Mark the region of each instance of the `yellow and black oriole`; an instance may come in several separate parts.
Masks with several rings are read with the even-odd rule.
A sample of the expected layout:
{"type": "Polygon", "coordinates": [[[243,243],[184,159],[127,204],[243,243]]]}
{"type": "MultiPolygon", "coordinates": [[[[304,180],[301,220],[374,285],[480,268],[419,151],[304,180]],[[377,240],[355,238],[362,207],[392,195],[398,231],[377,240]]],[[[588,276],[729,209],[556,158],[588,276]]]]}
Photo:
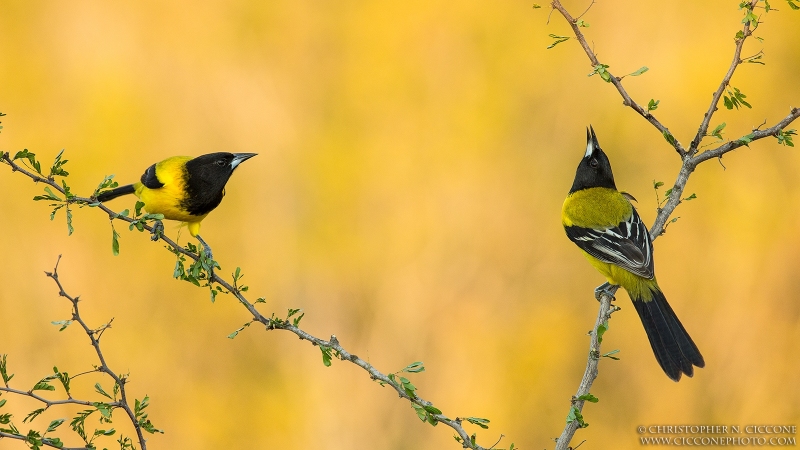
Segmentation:
{"type": "Polygon", "coordinates": [[[703,357],[668,303],[654,276],[653,247],[650,234],[626,195],[616,189],[610,162],[598,143],[594,130],[590,128],[587,132],[587,149],[578,167],[574,181],[562,209],[562,223],[569,239],[577,245],[592,265],[606,278],[607,282],[595,289],[597,299],[603,291],[613,296],[620,285],[627,291],[641,320],[657,361],[668,377],[678,382],[682,374],[693,376],[693,366],[704,367],[703,357]]]}
{"type": "Polygon", "coordinates": [[[225,185],[238,165],[257,154],[251,153],[230,153],[221,152],[208,154],[193,158],[188,156],[175,156],[152,165],[145,171],[138,183],[123,186],[102,193],[96,197],[102,203],[123,195],[134,194],[144,203],[144,208],[148,213],[163,214],[165,219],[185,222],[191,235],[199,240],[210,258],[211,249],[199,235],[201,221],[220,204],[225,194],[225,185]]]}

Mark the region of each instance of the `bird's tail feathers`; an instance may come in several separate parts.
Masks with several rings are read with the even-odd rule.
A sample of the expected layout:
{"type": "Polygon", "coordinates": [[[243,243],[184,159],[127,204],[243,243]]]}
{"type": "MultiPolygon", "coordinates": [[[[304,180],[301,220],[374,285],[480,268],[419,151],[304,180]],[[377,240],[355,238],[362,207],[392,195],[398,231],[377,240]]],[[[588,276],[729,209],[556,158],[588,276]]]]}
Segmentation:
{"type": "Polygon", "coordinates": [[[682,374],[693,377],[693,365],[702,368],[705,364],[702,356],[698,349],[670,306],[662,292],[656,288],[650,301],[645,301],[639,298],[632,299],[643,325],[657,361],[668,377],[675,381],[679,381],[682,374]]]}
{"type": "Polygon", "coordinates": [[[125,185],[102,193],[97,196],[97,200],[101,202],[105,202],[111,200],[120,196],[134,193],[135,189],[133,184],[125,185]]]}

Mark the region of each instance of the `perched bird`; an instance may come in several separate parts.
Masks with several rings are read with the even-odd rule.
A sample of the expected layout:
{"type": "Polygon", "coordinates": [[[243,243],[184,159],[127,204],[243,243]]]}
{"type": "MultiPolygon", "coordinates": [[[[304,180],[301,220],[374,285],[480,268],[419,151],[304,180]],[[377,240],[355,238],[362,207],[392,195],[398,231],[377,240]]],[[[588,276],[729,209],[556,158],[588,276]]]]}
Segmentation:
{"type": "Polygon", "coordinates": [[[594,293],[599,300],[602,293],[614,295],[620,285],[627,291],[641,320],[658,363],[670,379],[678,381],[682,374],[693,376],[693,366],[704,367],[703,357],[668,303],[658,284],[654,275],[653,248],[651,236],[629,199],[628,195],[617,190],[608,158],[599,146],[594,130],[590,127],[587,131],[587,145],[585,153],[578,167],[574,181],[562,208],[562,223],[569,239],[577,245],[592,265],[606,278],[607,282],[597,288],[594,293]]]}
{"type": "Polygon", "coordinates": [[[238,165],[257,154],[251,153],[233,153],[218,152],[195,157],[181,156],[171,157],[150,166],[144,173],[138,183],[122,186],[103,192],[96,197],[99,202],[106,202],[123,195],[134,194],[144,203],[144,208],[148,213],[163,214],[165,219],[174,220],[186,223],[190,234],[202,244],[208,256],[212,255],[210,247],[199,235],[201,221],[220,204],[225,194],[225,185],[238,165]]]}

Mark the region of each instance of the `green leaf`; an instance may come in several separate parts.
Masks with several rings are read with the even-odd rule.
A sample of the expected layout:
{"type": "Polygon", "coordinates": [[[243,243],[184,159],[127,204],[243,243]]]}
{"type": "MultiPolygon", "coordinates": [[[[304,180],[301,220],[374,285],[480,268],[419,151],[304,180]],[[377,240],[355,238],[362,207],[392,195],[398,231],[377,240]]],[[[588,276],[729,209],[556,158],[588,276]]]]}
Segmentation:
{"type": "Polygon", "coordinates": [[[489,429],[488,425],[490,421],[487,419],[472,417],[467,417],[466,420],[470,423],[478,426],[484,429],[489,429]]]}
{"type": "Polygon", "coordinates": [[[95,391],[100,394],[112,400],[113,400],[112,396],[105,392],[99,382],[95,384],[95,391]]]}
{"type": "Polygon", "coordinates": [[[56,429],[64,423],[65,419],[58,419],[51,421],[51,422],[47,429],[47,433],[55,431],[56,429]]]}
{"type": "Polygon", "coordinates": [[[424,372],[425,368],[423,362],[419,361],[410,364],[403,369],[402,368],[401,372],[416,373],[424,372]]]}
{"type": "Polygon", "coordinates": [[[676,145],[676,141],[673,135],[667,130],[665,130],[662,134],[665,139],[670,145],[674,146],[676,145]]]}
{"type": "Polygon", "coordinates": [[[401,376],[400,378],[399,376],[400,382],[405,392],[408,396],[412,398],[416,398],[416,394],[415,391],[417,390],[416,388],[410,380],[406,378],[401,376]]]}
{"type": "Polygon", "coordinates": [[[787,0],[787,2],[791,9],[796,10],[800,10],[800,6],[796,4],[791,0],[787,0]]]}
{"type": "Polygon", "coordinates": [[[97,187],[91,197],[97,197],[103,190],[108,189],[112,189],[119,186],[117,182],[113,181],[114,175],[107,175],[103,180],[97,187]]]}
{"type": "Polygon", "coordinates": [[[639,76],[648,71],[649,69],[648,67],[644,66],[642,67],[636,71],[628,75],[633,76],[639,76]]]}
{"type": "Polygon", "coordinates": [[[1,399],[0,402],[0,408],[1,408],[5,405],[7,401],[5,399],[1,399]]]}
{"type": "Polygon", "coordinates": [[[56,387],[46,382],[47,378],[46,378],[36,383],[36,385],[30,390],[32,391],[43,390],[50,391],[54,391],[56,387]]]}
{"type": "Polygon", "coordinates": [[[119,244],[119,235],[112,226],[112,252],[114,256],[118,256],[120,247],[119,244]]]}
{"type": "Polygon", "coordinates": [[[620,360],[620,358],[613,356],[611,355],[613,355],[620,352],[620,350],[616,349],[615,350],[608,352],[602,355],[602,357],[606,357],[615,360],[620,360]]]}
{"type": "Polygon", "coordinates": [[[593,403],[597,403],[599,400],[598,398],[590,393],[589,393],[582,395],[577,398],[579,400],[583,400],[588,401],[593,403]]]}
{"type": "MultiPolygon", "coordinates": [[[[239,333],[252,324],[252,320],[251,322],[246,323],[241,327],[233,332],[226,337],[233,340],[239,333]]],[[[216,292],[214,291],[213,291],[211,292],[216,292]]]]}
{"type": "Polygon", "coordinates": [[[603,337],[603,336],[608,329],[608,322],[606,321],[598,326],[597,331],[597,335],[598,343],[602,343],[603,337]]]}
{"type": "Polygon", "coordinates": [[[33,421],[38,415],[42,414],[45,410],[44,408],[40,408],[35,410],[31,412],[23,419],[23,423],[30,422],[28,421],[33,421]]]}
{"type": "Polygon", "coordinates": [[[583,20],[578,20],[576,23],[577,26],[580,27],[589,27],[590,25],[583,20]]]}
{"type": "Polygon", "coordinates": [[[8,385],[8,383],[14,376],[14,374],[8,375],[7,370],[7,355],[3,353],[0,357],[0,377],[2,377],[4,385],[8,385]]]}
{"type": "Polygon", "coordinates": [[[144,411],[149,405],[149,396],[145,396],[140,402],[137,398],[135,401],[134,413],[137,418],[144,416],[144,411]]]}
{"type": "Polygon", "coordinates": [[[68,206],[66,208],[66,219],[68,231],[68,235],[72,235],[74,231],[74,228],[72,224],[72,218],[73,220],[72,212],[68,206]]]}
{"type": "Polygon", "coordinates": [[[549,49],[553,48],[557,45],[570,39],[570,37],[563,36],[559,36],[554,34],[549,34],[549,38],[550,37],[556,40],[550,45],[546,48],[549,49]]]}
{"type": "Polygon", "coordinates": [[[418,417],[421,421],[426,422],[428,417],[428,414],[426,410],[422,407],[414,403],[411,403],[411,405],[418,417]]]}
{"type": "Polygon", "coordinates": [[[432,405],[426,405],[428,406],[424,406],[424,409],[431,414],[441,415],[442,413],[442,411],[432,405]]]}
{"type": "Polygon", "coordinates": [[[776,136],[778,143],[785,146],[794,147],[793,136],[797,135],[797,131],[793,129],[784,131],[783,130],[779,130],[776,136]]]}
{"type": "Polygon", "coordinates": [[[722,132],[726,126],[726,122],[723,122],[714,129],[710,134],[712,136],[716,137],[720,140],[723,140],[721,131],[722,132]]]}
{"type": "Polygon", "coordinates": [[[591,76],[596,74],[600,76],[603,80],[607,82],[611,82],[611,74],[606,70],[610,65],[603,64],[599,64],[594,67],[593,72],[587,76],[591,76]]]}
{"type": "Polygon", "coordinates": [[[23,159],[27,159],[30,163],[33,169],[34,170],[41,175],[43,175],[41,172],[41,167],[39,162],[35,158],[35,153],[30,152],[26,149],[18,152],[12,160],[23,159]]]}
{"type": "Polygon", "coordinates": [[[63,448],[63,442],[59,439],[61,438],[47,438],[42,440],[45,443],[47,443],[56,448],[63,448]]]}
{"type": "Polygon", "coordinates": [[[68,395],[70,394],[70,378],[68,373],[64,372],[60,372],[57,367],[53,367],[53,370],[56,376],[62,384],[65,390],[68,395]]]}
{"type": "Polygon", "coordinates": [[[744,136],[738,139],[737,142],[749,147],[749,143],[751,143],[754,137],[754,133],[750,133],[750,134],[744,136]]]}
{"type": "Polygon", "coordinates": [[[111,419],[113,410],[112,406],[106,403],[100,402],[93,402],[92,404],[101,414],[104,419],[111,419]]]}
{"type": "Polygon", "coordinates": [[[665,183],[660,181],[656,182],[655,180],[654,183],[654,189],[656,189],[656,190],[663,186],[665,183]]]}
{"type": "Polygon", "coordinates": [[[537,9],[541,8],[541,5],[540,5],[536,3],[533,4],[533,9],[537,9]]]}
{"type": "Polygon", "coordinates": [[[60,326],[59,332],[64,331],[72,322],[72,320],[64,320],[60,321],[53,321],[50,323],[56,326],[60,326]]]}
{"type": "Polygon", "coordinates": [[[573,421],[577,421],[580,428],[586,428],[589,424],[585,422],[583,417],[581,413],[576,406],[572,406],[568,415],[566,419],[566,423],[572,423],[573,421]]]}
{"type": "Polygon", "coordinates": [[[688,201],[698,198],[697,197],[695,193],[694,193],[691,194],[691,195],[681,200],[688,201]]]}
{"type": "Polygon", "coordinates": [[[648,103],[647,111],[652,111],[657,109],[660,102],[660,100],[657,100],[651,99],[648,103]]]}
{"type": "Polygon", "coordinates": [[[731,99],[730,100],[727,96],[723,96],[724,104],[727,109],[732,110],[734,106],[734,105],[731,99]]]}
{"type": "Polygon", "coordinates": [[[322,357],[323,363],[326,367],[330,367],[332,358],[331,349],[330,347],[323,346],[319,346],[322,353],[322,357]]]}

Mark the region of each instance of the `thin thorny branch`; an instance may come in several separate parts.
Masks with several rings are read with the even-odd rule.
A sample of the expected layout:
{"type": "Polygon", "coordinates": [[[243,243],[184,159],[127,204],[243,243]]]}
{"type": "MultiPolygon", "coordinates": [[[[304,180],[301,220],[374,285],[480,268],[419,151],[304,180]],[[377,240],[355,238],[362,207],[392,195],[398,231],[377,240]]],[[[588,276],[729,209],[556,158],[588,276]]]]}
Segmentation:
{"type": "MultiPolygon", "coordinates": [[[[70,447],[60,446],[56,445],[45,439],[42,444],[48,447],[57,448],[61,450],[91,450],[85,447],[70,447]]],[[[21,435],[17,435],[3,432],[0,432],[0,439],[5,438],[18,440],[22,441],[26,441],[26,436],[21,435]]]]}
{"type": "MultiPolygon", "coordinates": [[[[623,98],[623,104],[630,107],[648,121],[666,137],[672,135],[672,141],[668,140],[681,157],[682,163],[680,170],[667,201],[659,210],[650,232],[653,240],[665,232],[668,221],[675,209],[682,201],[682,195],[690,175],[700,163],[715,158],[721,159],[724,154],[757,140],[770,136],[775,136],[800,116],[800,108],[791,108],[789,115],[770,128],[759,130],[765,123],[756,128],[744,139],[729,141],[713,149],[698,153],[700,143],[707,134],[710,122],[724,91],[728,86],[736,68],[751,57],[742,59],[741,53],[744,42],[752,33],[749,20],[744,24],[741,34],[737,36],[733,59],[729,68],[718,88],[714,93],[711,103],[687,152],[679,142],[655,117],[632,99],[622,85],[621,78],[612,75],[609,80],[615,87],[623,98]]],[[[594,351],[600,347],[597,337],[598,328],[614,311],[609,309],[611,298],[604,294],[601,298],[600,311],[592,335],[591,349],[585,372],[577,393],[573,398],[571,407],[577,407],[578,411],[582,411],[584,401],[576,399],[582,395],[587,394],[597,374],[598,359],[594,351]]],[[[587,55],[593,67],[597,67],[600,63],[594,52],[589,46],[577,23],[563,6],[559,0],[552,0],[552,10],[558,10],[572,28],[576,38],[587,55]]],[[[557,441],[556,450],[568,450],[570,442],[579,425],[577,420],[568,423],[557,441]]],[[[753,9],[760,0],[751,0],[749,10],[753,9]]],[[[594,4],[593,0],[588,9],[594,4]]],[[[759,52],[754,57],[763,53],[759,52]]]]}
{"type": "Polygon", "coordinates": [[[80,316],[79,311],[79,298],[70,296],[66,293],[60,280],[57,271],[61,257],[60,255],[54,268],[53,272],[46,272],[47,276],[54,280],[59,289],[59,295],[68,299],[73,305],[73,320],[81,325],[82,328],[88,336],[100,362],[100,366],[97,367],[98,371],[106,374],[112,378],[119,387],[120,399],[115,406],[122,408],[128,416],[136,431],[139,443],[142,450],[146,450],[146,440],[144,439],[142,427],[139,424],[135,414],[128,403],[126,389],[127,377],[118,375],[108,367],[107,363],[100,347],[100,338],[105,330],[109,328],[112,320],[107,324],[95,330],[91,329],[80,316]]]}
{"type": "MultiPolygon", "coordinates": [[[[330,349],[341,360],[350,362],[366,371],[372,380],[393,388],[399,396],[420,407],[424,408],[433,406],[432,402],[415,395],[411,397],[402,386],[364,360],[342,347],[337,337],[333,334],[329,340],[320,339],[293,325],[288,321],[277,321],[265,316],[255,308],[255,304],[249,301],[238,288],[235,284],[231,284],[219,275],[218,271],[213,271],[210,276],[209,282],[216,283],[232,294],[248,311],[252,317],[252,321],[261,323],[268,330],[285,330],[314,345],[330,349]]],[[[467,432],[462,425],[462,420],[458,417],[452,419],[442,414],[429,414],[435,421],[443,424],[453,429],[461,440],[462,447],[477,450],[488,450],[473,441],[475,437],[467,432]]],[[[53,179],[40,176],[25,169],[12,160],[8,152],[0,154],[0,161],[11,166],[12,171],[18,171],[38,183],[43,183],[65,195],[65,190],[57,183],[53,179]]],[[[73,196],[65,200],[72,204],[94,205],[106,213],[111,220],[120,220],[130,223],[137,221],[129,217],[122,216],[92,198],[73,196]]],[[[162,233],[158,233],[159,239],[163,241],[176,252],[195,261],[200,258],[197,254],[190,252],[162,233]]],[[[152,232],[154,228],[147,224],[142,224],[145,230],[152,232]]],[[[96,345],[100,357],[99,349],[96,345]]],[[[93,346],[95,341],[93,337],[93,346]]]]}
{"type": "MultiPolygon", "coordinates": [[[[71,296],[65,291],[58,274],[58,267],[61,260],[60,254],[52,272],[45,272],[46,276],[52,279],[56,284],[59,290],[59,296],[66,298],[72,305],[72,314],[71,321],[78,323],[89,338],[100,363],[95,369],[70,376],[69,380],[91,373],[104,373],[113,379],[119,389],[120,399],[105,403],[110,407],[124,410],[131,422],[136,432],[141,450],[147,450],[142,428],[134,412],[128,403],[126,389],[127,377],[119,375],[108,367],[100,346],[100,338],[104,331],[109,328],[111,321],[97,329],[91,329],[81,317],[79,307],[80,298],[71,296]]],[[[96,407],[96,402],[74,399],[67,390],[68,399],[58,400],[50,400],[37,394],[33,390],[23,391],[9,387],[7,382],[4,387],[0,387],[0,392],[5,392],[31,398],[44,404],[45,411],[54,405],[73,404],[92,407],[96,407]]],[[[55,445],[52,440],[45,438],[41,440],[43,445],[64,450],[88,450],[92,447],[82,447],[72,448],[55,445]]],[[[27,441],[27,436],[0,432],[0,438],[8,438],[27,441]]]]}
{"type": "MultiPolygon", "coordinates": [[[[599,361],[601,357],[601,333],[597,332],[601,325],[605,324],[606,328],[611,315],[615,312],[620,309],[612,304],[614,298],[604,292],[600,298],[600,307],[594,328],[590,332],[590,347],[589,356],[585,371],[578,389],[571,401],[571,408],[576,407],[580,413],[586,400],[579,399],[581,396],[588,395],[595,379],[597,378],[599,361]]],[[[570,442],[574,434],[580,426],[580,422],[576,419],[566,424],[566,425],[560,436],[556,441],[556,450],[568,450],[570,442]]]]}
{"type": "MultiPolygon", "coordinates": [[[[633,100],[623,86],[620,78],[611,75],[609,80],[615,87],[623,98],[623,104],[630,107],[647,120],[663,134],[667,133],[671,134],[668,129],[657,120],[655,116],[633,100]]],[[[577,39],[587,55],[593,67],[597,67],[600,63],[594,52],[589,46],[583,34],[577,24],[577,19],[572,18],[568,11],[562,6],[559,0],[553,0],[552,5],[553,9],[559,11],[570,25],[577,39]]],[[[678,153],[682,156],[687,153],[680,143],[676,139],[673,146],[678,153]]]]}

